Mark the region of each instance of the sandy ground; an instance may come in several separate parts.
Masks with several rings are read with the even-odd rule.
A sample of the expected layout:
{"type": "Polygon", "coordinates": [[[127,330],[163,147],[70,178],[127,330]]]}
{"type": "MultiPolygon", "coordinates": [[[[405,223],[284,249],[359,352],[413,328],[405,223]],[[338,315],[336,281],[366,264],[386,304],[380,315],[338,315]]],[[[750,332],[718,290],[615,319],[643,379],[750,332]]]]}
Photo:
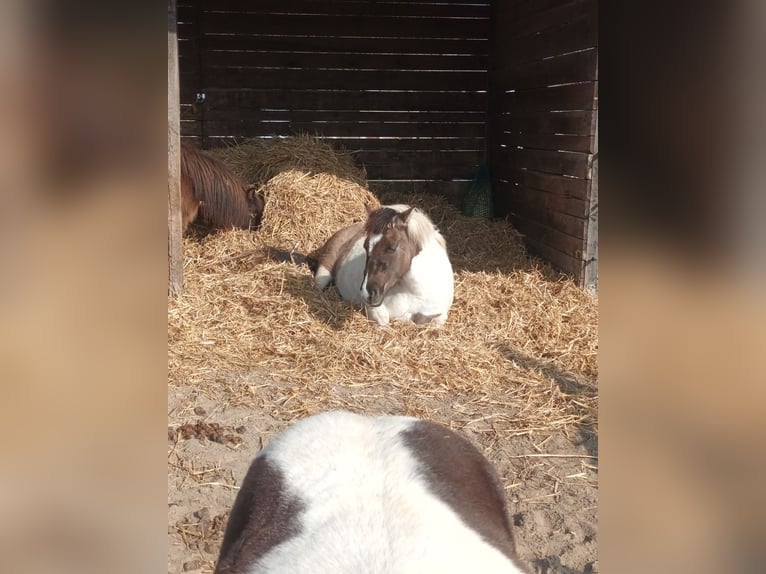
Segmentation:
{"type": "MultiPolygon", "coordinates": [[[[272,379],[265,373],[231,373],[232,384],[222,385],[218,382],[227,375],[219,373],[206,385],[185,386],[182,381],[171,381],[168,396],[169,417],[168,422],[168,573],[213,571],[227,518],[239,484],[256,453],[295,416],[290,411],[290,397],[301,390],[272,379]],[[243,403],[243,389],[250,399],[243,403]]],[[[468,405],[481,415],[465,428],[455,428],[475,443],[496,466],[504,482],[515,531],[519,555],[536,574],[585,574],[598,572],[597,551],[597,440],[592,431],[573,428],[567,436],[563,432],[519,435],[500,440],[492,425],[504,416],[501,397],[485,396],[479,397],[452,396],[447,400],[429,405],[436,421],[449,425],[450,413],[468,405]]],[[[406,398],[394,390],[377,389],[374,397],[357,392],[350,386],[338,386],[331,391],[352,410],[361,412],[398,414],[406,410],[406,398]]]]}

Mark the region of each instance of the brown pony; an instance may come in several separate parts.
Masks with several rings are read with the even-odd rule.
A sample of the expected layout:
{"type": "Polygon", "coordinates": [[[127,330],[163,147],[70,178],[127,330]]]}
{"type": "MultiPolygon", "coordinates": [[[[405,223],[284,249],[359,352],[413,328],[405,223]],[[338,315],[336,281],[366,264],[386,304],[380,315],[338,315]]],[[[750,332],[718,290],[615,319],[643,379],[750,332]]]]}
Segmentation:
{"type": "Polygon", "coordinates": [[[251,187],[247,187],[243,181],[235,175],[219,160],[182,141],[181,148],[181,175],[182,219],[184,231],[198,216],[207,227],[214,229],[239,228],[256,230],[260,225],[265,204],[264,198],[251,187]]]}

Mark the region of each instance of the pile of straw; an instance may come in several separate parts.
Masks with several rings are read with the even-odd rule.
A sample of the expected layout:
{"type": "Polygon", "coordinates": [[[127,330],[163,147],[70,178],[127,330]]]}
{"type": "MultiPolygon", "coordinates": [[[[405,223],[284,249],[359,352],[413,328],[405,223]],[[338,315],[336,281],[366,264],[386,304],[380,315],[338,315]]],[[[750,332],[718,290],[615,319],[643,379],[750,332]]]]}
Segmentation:
{"type": "Polygon", "coordinates": [[[258,236],[273,247],[307,252],[321,245],[328,238],[327,229],[337,229],[354,221],[363,220],[366,216],[365,203],[378,208],[379,200],[367,190],[365,172],[356,166],[349,152],[335,151],[331,146],[308,135],[301,135],[283,139],[252,139],[241,144],[220,149],[212,152],[231,169],[265,196],[266,202],[263,224],[258,236]]]}
{"type": "Polygon", "coordinates": [[[341,301],[333,288],[317,294],[307,267],[267,260],[263,248],[269,246],[307,251],[318,246],[340,227],[365,216],[364,202],[378,202],[366,187],[362,173],[345,153],[329,153],[326,144],[304,137],[267,143],[258,142],[219,151],[220,157],[249,182],[260,184],[268,200],[263,229],[254,233],[236,230],[185,240],[184,294],[169,304],[169,376],[171,385],[192,385],[231,404],[259,405],[290,420],[335,407],[368,412],[387,411],[432,418],[455,427],[482,426],[498,435],[596,426],[597,385],[597,301],[571,281],[526,254],[519,235],[505,222],[466,218],[440,197],[421,195],[383,195],[383,203],[403,202],[418,206],[431,216],[446,238],[455,273],[455,301],[446,325],[442,329],[396,324],[386,330],[369,325],[362,311],[341,301]],[[254,373],[272,378],[273,385],[253,384],[254,373]],[[277,398],[267,389],[278,385],[281,390],[277,398]]]}

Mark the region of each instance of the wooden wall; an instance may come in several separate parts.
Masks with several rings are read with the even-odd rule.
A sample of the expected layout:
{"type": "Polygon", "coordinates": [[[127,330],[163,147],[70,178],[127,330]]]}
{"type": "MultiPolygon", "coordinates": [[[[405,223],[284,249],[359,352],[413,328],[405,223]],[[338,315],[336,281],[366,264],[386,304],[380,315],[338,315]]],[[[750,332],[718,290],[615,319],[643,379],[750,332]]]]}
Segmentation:
{"type": "Polygon", "coordinates": [[[581,284],[592,288],[597,278],[597,243],[593,240],[597,219],[597,197],[592,195],[592,166],[595,143],[598,93],[597,68],[597,0],[498,0],[492,6],[492,24],[488,145],[496,213],[507,216],[526,238],[529,249],[580,280],[581,284]]]}
{"type": "Polygon", "coordinates": [[[372,189],[388,188],[441,193],[458,201],[478,164],[484,159],[487,101],[490,1],[414,0],[408,2],[381,0],[178,0],[180,50],[182,135],[208,148],[236,138],[292,134],[298,132],[315,133],[356,152],[355,158],[366,167],[372,189]],[[194,103],[196,93],[205,93],[205,103],[194,103]]]}
{"type": "Polygon", "coordinates": [[[592,288],[597,282],[597,188],[592,179],[597,119],[597,0],[193,0],[178,0],[181,118],[181,135],[207,148],[240,138],[281,136],[308,131],[354,151],[357,161],[365,166],[373,191],[387,188],[440,193],[458,203],[479,163],[486,159],[490,164],[496,215],[507,216],[525,236],[529,249],[592,288]],[[195,104],[196,93],[205,93],[205,103],[195,104]]]}

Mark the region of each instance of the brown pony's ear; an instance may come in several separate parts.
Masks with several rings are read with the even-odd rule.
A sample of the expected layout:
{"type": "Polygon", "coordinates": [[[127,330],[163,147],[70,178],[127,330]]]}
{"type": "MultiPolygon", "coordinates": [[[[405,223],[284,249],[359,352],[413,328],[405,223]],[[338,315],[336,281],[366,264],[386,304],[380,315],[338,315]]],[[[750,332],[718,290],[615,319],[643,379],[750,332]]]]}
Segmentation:
{"type": "Polygon", "coordinates": [[[376,208],[372,205],[371,204],[366,202],[365,204],[365,208],[368,215],[376,210],[376,208]]]}

